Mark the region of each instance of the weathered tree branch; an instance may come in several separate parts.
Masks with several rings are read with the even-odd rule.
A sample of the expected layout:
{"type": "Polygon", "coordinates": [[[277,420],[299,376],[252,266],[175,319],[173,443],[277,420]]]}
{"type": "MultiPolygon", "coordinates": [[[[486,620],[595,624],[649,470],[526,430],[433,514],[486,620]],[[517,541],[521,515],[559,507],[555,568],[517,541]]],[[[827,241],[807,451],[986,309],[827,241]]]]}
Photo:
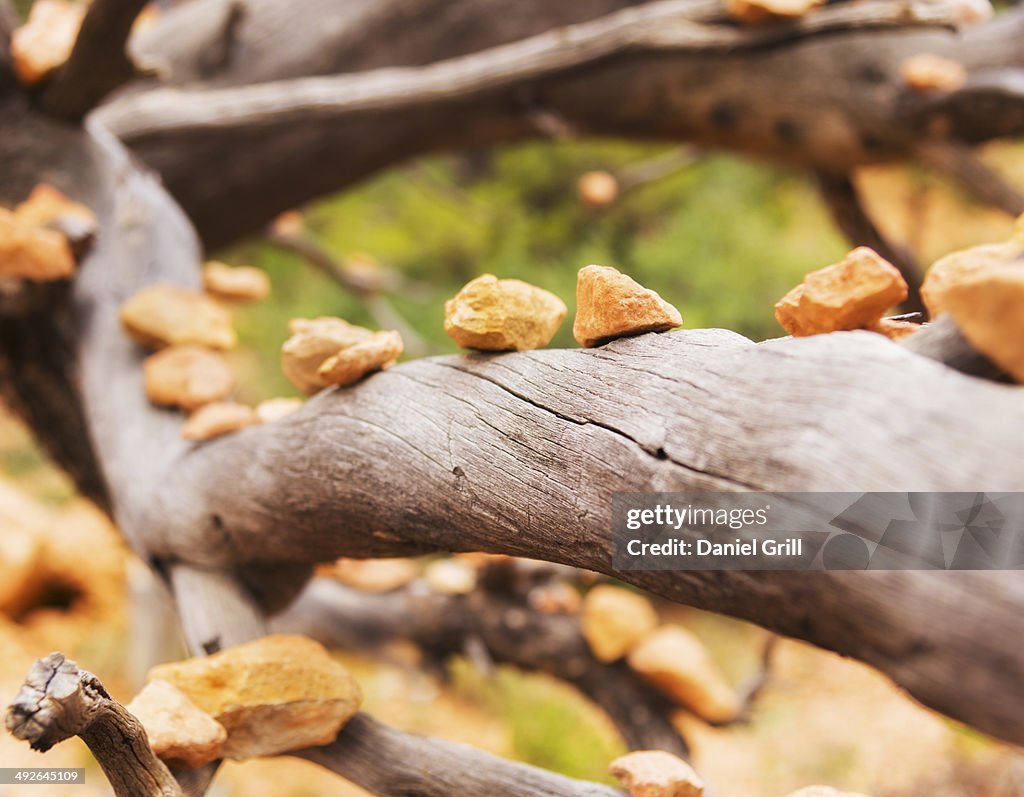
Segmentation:
{"type": "Polygon", "coordinates": [[[125,47],[135,19],[149,0],[93,0],[86,13],[71,55],[46,84],[41,97],[41,105],[47,112],[72,121],[80,120],[112,91],[133,78],[137,73],[125,47]]]}
{"type": "Polygon", "coordinates": [[[372,649],[397,640],[412,641],[430,657],[441,659],[465,653],[469,640],[479,640],[492,660],[546,673],[572,684],[607,713],[631,749],[661,749],[683,757],[687,756],[686,744],[670,719],[674,706],[654,689],[644,683],[622,663],[604,664],[594,659],[581,633],[578,615],[542,614],[529,607],[524,600],[483,588],[464,596],[438,594],[421,583],[383,594],[369,594],[326,579],[316,579],[287,611],[272,620],[272,628],[282,632],[306,634],[331,647],[350,650],[372,649]]]}
{"type": "Polygon", "coordinates": [[[81,737],[103,769],[117,797],[184,797],[179,784],[150,748],[145,731],[137,719],[109,695],[95,675],[80,670],[60,653],[54,653],[35,663],[19,693],[6,711],[6,726],[15,737],[29,742],[33,749],[45,752],[56,744],[73,736],[81,737]]]}

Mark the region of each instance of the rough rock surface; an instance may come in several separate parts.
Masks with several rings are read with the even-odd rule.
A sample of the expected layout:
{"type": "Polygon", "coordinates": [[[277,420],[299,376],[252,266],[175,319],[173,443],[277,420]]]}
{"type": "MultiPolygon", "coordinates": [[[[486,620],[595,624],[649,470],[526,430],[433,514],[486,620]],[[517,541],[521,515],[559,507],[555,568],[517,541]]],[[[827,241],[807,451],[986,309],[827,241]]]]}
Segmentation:
{"type": "Polygon", "coordinates": [[[554,294],[517,279],[500,279],[490,274],[484,274],[465,285],[445,306],[444,330],[462,348],[491,351],[522,351],[543,347],[551,341],[568,312],[565,304],[554,294]]]}
{"type": "Polygon", "coordinates": [[[682,319],[677,309],[665,301],[654,291],[647,289],[614,268],[596,265],[589,265],[579,270],[577,282],[577,306],[573,332],[578,343],[585,347],[599,346],[614,339],[649,332],[667,331],[682,324],[682,319]]]}
{"type": "Polygon", "coordinates": [[[222,749],[228,735],[223,726],[199,708],[178,688],[165,680],[153,680],[144,687],[126,707],[143,725],[151,747],[160,759],[195,769],[221,757],[222,749]]]}
{"type": "Polygon", "coordinates": [[[857,247],[841,261],[808,274],[801,283],[784,296],[775,306],[776,318],[786,331],[793,336],[805,336],[843,330],[868,328],[879,321],[887,309],[905,300],[908,292],[906,283],[896,268],[867,247],[857,247]]]}
{"type": "Polygon", "coordinates": [[[387,368],[394,364],[403,351],[404,347],[400,334],[396,331],[372,331],[367,339],[343,349],[325,361],[317,371],[318,378],[329,385],[344,386],[352,384],[371,372],[387,368]]]}
{"type": "Polygon", "coordinates": [[[71,52],[84,16],[86,6],[82,3],[70,3],[59,0],[37,0],[31,7],[26,23],[12,32],[10,48],[15,72],[22,84],[29,86],[35,85],[67,60],[71,52]]]}
{"type": "Polygon", "coordinates": [[[685,629],[675,626],[663,626],[639,643],[628,655],[628,664],[636,672],[682,706],[687,707],[697,715],[711,722],[724,722],[734,718],[739,711],[740,703],[733,689],[726,683],[701,642],[685,629]]]}
{"type": "Polygon", "coordinates": [[[359,707],[362,698],[359,686],[349,672],[332,658],[320,644],[301,636],[273,635],[208,656],[156,667],[150,673],[150,678],[169,681],[188,696],[196,705],[223,725],[229,735],[222,751],[227,758],[240,759],[281,754],[298,749],[330,743],[359,707]]]}
{"type": "Polygon", "coordinates": [[[265,272],[258,268],[247,266],[232,266],[216,261],[205,263],[202,273],[204,288],[210,295],[226,301],[243,302],[251,302],[262,301],[270,295],[271,287],[269,279],[265,272]]]}
{"type": "Polygon", "coordinates": [[[4,277],[37,281],[47,281],[71,278],[75,272],[75,261],[72,250],[64,236],[59,232],[27,222],[8,210],[0,209],[0,277],[4,277]]]}
{"type": "Polygon", "coordinates": [[[204,405],[224,399],[234,388],[234,377],[223,357],[218,354],[197,346],[187,345],[168,347],[148,357],[143,363],[144,383],[147,396],[153,403],[166,406],[178,406],[190,412],[204,405]]]}
{"type": "Polygon", "coordinates": [[[1016,222],[1013,235],[1005,242],[982,245],[951,253],[933,263],[926,273],[921,290],[921,297],[932,319],[947,311],[945,295],[951,286],[982,270],[1014,264],[1024,269],[1024,214],[1016,222]]]}
{"type": "Polygon", "coordinates": [[[952,285],[945,292],[946,307],[969,342],[1018,381],[1024,383],[1024,266],[1002,266],[983,269],[952,285]]]}
{"type": "Polygon", "coordinates": [[[654,631],[658,624],[658,617],[652,605],[644,596],[626,589],[609,585],[598,585],[591,589],[583,599],[581,622],[582,632],[595,658],[604,662],[616,661],[626,655],[637,643],[654,631]]]}
{"type": "Polygon", "coordinates": [[[214,300],[204,294],[169,284],[156,284],[139,291],[121,307],[120,318],[127,333],[140,344],[154,349],[172,345],[192,344],[220,350],[233,348],[237,341],[229,313],[214,300]]]}
{"type": "Polygon", "coordinates": [[[255,411],[249,406],[232,402],[215,402],[203,406],[191,414],[182,427],[182,437],[187,440],[202,441],[222,436],[259,422],[255,411]]]}
{"type": "Polygon", "coordinates": [[[917,91],[952,91],[960,88],[967,82],[967,70],[959,62],[930,53],[920,53],[905,59],[900,65],[901,78],[908,87],[917,91]]]}
{"type": "Polygon", "coordinates": [[[630,797],[702,797],[704,790],[703,781],[691,767],[683,760],[665,751],[634,751],[613,761],[609,767],[609,772],[629,791],[630,797]]]}
{"type": "Polygon", "coordinates": [[[303,393],[312,394],[333,384],[342,384],[330,379],[347,377],[358,363],[379,361],[383,354],[398,348],[388,361],[382,361],[377,367],[385,367],[401,353],[401,340],[397,333],[376,333],[368,329],[351,324],[339,318],[323,317],[312,319],[294,319],[289,323],[291,335],[281,348],[281,367],[287,379],[303,393]],[[361,344],[369,344],[345,358],[333,359],[343,351],[353,349],[361,344]]]}

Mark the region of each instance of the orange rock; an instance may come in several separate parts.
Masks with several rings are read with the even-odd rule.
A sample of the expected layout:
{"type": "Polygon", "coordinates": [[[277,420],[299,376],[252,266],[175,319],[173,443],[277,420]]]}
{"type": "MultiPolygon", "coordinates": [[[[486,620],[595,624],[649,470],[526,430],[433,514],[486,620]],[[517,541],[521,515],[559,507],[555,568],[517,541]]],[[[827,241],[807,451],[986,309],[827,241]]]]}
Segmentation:
{"type": "Polygon", "coordinates": [[[615,202],[620,192],[619,183],[613,175],[606,171],[597,170],[585,173],[579,179],[577,183],[577,192],[580,199],[587,207],[598,209],[606,207],[615,202]]]}
{"type": "Polygon", "coordinates": [[[264,300],[270,295],[271,289],[269,278],[261,269],[245,266],[233,267],[217,261],[212,261],[205,264],[202,274],[205,292],[219,299],[236,302],[255,302],[264,300]]]}
{"type": "Polygon", "coordinates": [[[583,635],[595,657],[600,661],[609,662],[622,658],[640,641],[654,631],[658,624],[658,617],[652,605],[644,596],[626,589],[609,585],[598,585],[589,591],[583,599],[581,625],[583,635]]]}
{"type": "Polygon", "coordinates": [[[180,407],[189,411],[223,399],[234,389],[234,378],[227,364],[220,355],[196,346],[169,346],[147,358],[143,363],[144,383],[147,396],[154,404],[180,407]]]}
{"type": "Polygon", "coordinates": [[[120,318],[127,333],[140,344],[154,349],[172,345],[190,344],[221,350],[233,348],[237,342],[229,313],[215,301],[204,294],[169,284],[156,284],[139,291],[121,307],[120,318]]]}
{"type": "Polygon", "coordinates": [[[567,314],[567,308],[561,300],[550,292],[516,279],[501,279],[486,273],[466,284],[453,299],[446,302],[444,327],[447,334],[461,347],[489,351],[521,351],[539,348],[550,342],[567,314]]]}
{"type": "Polygon", "coordinates": [[[691,767],[683,760],[665,751],[634,751],[613,761],[609,767],[609,772],[629,791],[630,797],[702,797],[704,790],[703,781],[691,767]]]}
{"type": "Polygon", "coordinates": [[[301,408],[303,404],[302,400],[295,398],[275,398],[262,401],[256,407],[255,411],[260,423],[270,423],[285,417],[291,414],[301,408]]]}
{"type": "Polygon", "coordinates": [[[983,353],[1019,382],[1024,382],[1024,265],[984,268],[948,287],[944,295],[946,307],[967,340],[979,351],[983,353]]]}
{"type": "Polygon", "coordinates": [[[896,268],[867,247],[857,247],[840,262],[808,274],[802,283],[794,288],[775,305],[776,318],[788,333],[797,337],[836,331],[866,328],[877,323],[888,308],[903,301],[908,293],[907,285],[896,268]]]}
{"type": "Polygon", "coordinates": [[[258,418],[254,410],[248,406],[231,402],[217,402],[204,405],[190,415],[182,428],[182,437],[187,440],[200,441],[212,439],[258,423],[258,418]]]}
{"type": "Polygon", "coordinates": [[[967,74],[965,67],[956,61],[929,53],[921,53],[904,59],[900,65],[900,73],[905,85],[917,91],[953,91],[966,84],[967,74]]]}
{"type": "Polygon", "coordinates": [[[317,642],[301,636],[274,635],[227,649],[213,655],[155,667],[150,673],[150,680],[165,680],[177,687],[199,708],[216,719],[228,731],[222,754],[226,757],[239,760],[259,756],[269,756],[332,742],[342,727],[358,710],[363,695],[352,675],[317,642]]]}
{"type": "Polygon", "coordinates": [[[346,386],[352,384],[371,372],[388,368],[394,364],[403,351],[403,343],[400,335],[396,330],[372,332],[368,339],[343,349],[322,363],[317,372],[317,377],[329,385],[346,386]]]}
{"type": "Polygon", "coordinates": [[[935,318],[946,311],[945,293],[953,285],[983,270],[1019,263],[1024,257],[1024,214],[1017,221],[1011,238],[1004,242],[992,244],[986,244],[951,253],[936,261],[927,271],[921,289],[921,296],[931,318],[935,318]]]}
{"type": "Polygon", "coordinates": [[[891,340],[896,341],[900,340],[922,329],[922,325],[917,323],[903,320],[884,318],[873,324],[868,327],[869,330],[883,335],[891,340]]]}
{"type": "Polygon", "coordinates": [[[0,209],[0,277],[41,281],[50,281],[71,278],[75,272],[75,261],[71,248],[63,235],[56,231],[24,222],[8,210],[0,209]]]}
{"type": "Polygon", "coordinates": [[[126,706],[127,710],[136,716],[144,727],[151,748],[162,760],[192,768],[197,768],[220,758],[227,734],[223,726],[189,700],[187,696],[172,684],[162,680],[153,680],[126,706]]]}
{"type": "Polygon", "coordinates": [[[85,6],[56,0],[37,0],[31,6],[27,22],[12,33],[10,46],[14,69],[19,80],[26,86],[36,85],[65,62],[70,55],[85,13],[85,6]]]}
{"type": "Polygon", "coordinates": [[[746,25],[757,25],[779,20],[799,18],[807,14],[816,8],[824,4],[824,0],[726,0],[726,11],[734,19],[746,25]]]}
{"type": "Polygon", "coordinates": [[[59,190],[47,184],[39,184],[33,190],[27,199],[15,207],[14,213],[18,220],[30,225],[45,226],[64,216],[74,216],[92,225],[96,223],[95,214],[86,206],[72,201],[59,190]]]}
{"type": "Polygon", "coordinates": [[[663,626],[636,645],[627,657],[628,665],[637,673],[678,703],[709,722],[724,722],[735,718],[740,708],[740,703],[734,691],[725,681],[715,666],[703,644],[694,636],[683,628],[675,626],[663,626]]]}
{"type": "Polygon", "coordinates": [[[589,265],[579,270],[577,284],[577,308],[573,331],[575,339],[584,347],[598,346],[617,338],[645,333],[666,331],[682,324],[682,319],[677,309],[665,301],[654,291],[647,289],[614,268],[595,265],[589,265]]]}

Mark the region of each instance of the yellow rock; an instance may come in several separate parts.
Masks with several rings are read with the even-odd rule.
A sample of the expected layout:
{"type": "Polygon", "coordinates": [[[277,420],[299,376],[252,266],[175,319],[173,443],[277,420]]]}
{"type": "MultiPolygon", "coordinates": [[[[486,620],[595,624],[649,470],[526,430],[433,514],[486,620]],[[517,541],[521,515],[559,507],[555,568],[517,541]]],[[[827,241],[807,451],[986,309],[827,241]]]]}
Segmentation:
{"type": "Polygon", "coordinates": [[[371,333],[368,339],[343,349],[325,361],[317,371],[317,377],[329,385],[345,386],[356,382],[366,374],[392,366],[403,351],[404,347],[400,334],[396,331],[379,331],[371,333]]]}
{"type": "Polygon", "coordinates": [[[265,272],[258,268],[246,266],[232,266],[216,261],[205,263],[202,273],[204,288],[207,293],[219,299],[236,302],[251,302],[262,301],[270,295],[271,289],[270,281],[265,272]]]}
{"type": "Polygon", "coordinates": [[[900,73],[905,85],[917,91],[953,91],[963,86],[967,79],[967,72],[964,66],[956,61],[929,53],[920,53],[904,59],[900,65],[900,73]]]}
{"type": "Polygon", "coordinates": [[[727,684],[710,658],[703,644],[689,632],[679,626],[663,626],[635,646],[626,659],[632,669],[671,698],[697,715],[710,722],[724,722],[735,718],[740,708],[740,703],[733,689],[727,684]]]}
{"type": "Polygon", "coordinates": [[[221,757],[227,734],[223,726],[189,700],[184,693],[167,681],[153,680],[126,706],[127,710],[136,716],[144,727],[150,746],[162,760],[192,768],[200,767],[221,757]]]}
{"type": "Polygon", "coordinates": [[[228,736],[223,749],[224,756],[238,760],[259,756],[276,755],[312,746],[322,746],[333,741],[342,727],[358,710],[363,696],[353,676],[319,644],[305,637],[275,635],[224,650],[211,656],[155,667],[150,673],[150,680],[166,680],[185,693],[192,702],[224,726],[228,736]]]}
{"type": "Polygon", "coordinates": [[[445,332],[462,348],[492,351],[522,351],[543,347],[550,342],[567,314],[567,308],[561,300],[550,292],[516,279],[501,279],[487,273],[466,284],[445,306],[445,332]]]}
{"type": "Polygon", "coordinates": [[[170,284],[156,284],[139,291],[121,307],[120,318],[127,333],[140,344],[154,349],[172,345],[190,344],[221,350],[233,348],[237,341],[229,313],[214,300],[201,293],[170,284]]]}
{"type": "Polygon", "coordinates": [[[896,268],[867,247],[857,247],[841,261],[808,274],[802,283],[794,288],[775,305],[776,318],[788,333],[795,336],[805,336],[843,330],[867,328],[877,323],[888,308],[903,301],[908,293],[907,285],[896,268]]]}
{"type": "Polygon", "coordinates": [[[71,248],[63,235],[56,231],[24,221],[10,211],[0,209],[0,277],[44,281],[67,279],[75,274],[75,261],[71,248]]]}
{"type": "Polygon", "coordinates": [[[597,585],[584,596],[582,607],[581,626],[583,635],[595,657],[600,661],[609,662],[622,658],[640,641],[654,631],[658,624],[658,617],[652,605],[643,595],[621,588],[609,585],[597,585]]]}
{"type": "Polygon", "coordinates": [[[85,13],[85,5],[54,0],[37,0],[31,6],[27,22],[12,33],[10,49],[15,72],[21,83],[27,86],[35,85],[64,63],[70,55],[85,13]]]}
{"type": "MultiPolygon", "coordinates": [[[[283,373],[296,388],[305,393],[312,394],[333,384],[343,384],[336,380],[350,378],[361,366],[388,367],[402,351],[400,336],[395,332],[375,332],[334,317],[322,317],[314,319],[293,319],[290,324],[291,337],[282,345],[281,362],[283,373]],[[339,355],[362,344],[367,344],[343,358],[339,355]]],[[[367,372],[362,370],[355,379],[367,372]]]]}
{"type": "Polygon", "coordinates": [[[617,759],[610,764],[609,771],[629,792],[630,797],[702,797],[704,790],[703,781],[691,767],[683,760],[666,752],[665,751],[635,751],[617,759]]]}
{"type": "Polygon", "coordinates": [[[196,346],[186,345],[168,347],[148,357],[143,363],[144,383],[147,396],[153,403],[166,406],[178,406],[190,412],[204,405],[224,399],[234,388],[234,376],[221,355],[196,346]]]}
{"type": "Polygon", "coordinates": [[[922,299],[929,313],[930,317],[934,319],[946,311],[945,294],[950,287],[980,271],[1012,264],[1024,268],[1024,214],[1016,222],[1015,230],[1011,238],[1005,242],[982,245],[951,253],[936,261],[927,271],[921,290],[922,299]]]}
{"type": "Polygon", "coordinates": [[[654,291],[647,289],[614,268],[595,265],[589,265],[579,270],[577,284],[577,306],[573,332],[578,343],[585,347],[598,346],[617,338],[645,333],[666,331],[682,324],[682,319],[677,309],[665,301],[654,291]]]}
{"type": "Polygon", "coordinates": [[[982,269],[948,287],[944,295],[946,307],[967,340],[979,351],[983,353],[1019,382],[1024,382],[1024,266],[1002,266],[982,269]]]}
{"type": "Polygon", "coordinates": [[[232,402],[217,402],[204,405],[190,415],[182,428],[182,437],[187,440],[196,441],[204,441],[228,434],[250,425],[257,424],[259,420],[254,410],[248,406],[232,402]]]}

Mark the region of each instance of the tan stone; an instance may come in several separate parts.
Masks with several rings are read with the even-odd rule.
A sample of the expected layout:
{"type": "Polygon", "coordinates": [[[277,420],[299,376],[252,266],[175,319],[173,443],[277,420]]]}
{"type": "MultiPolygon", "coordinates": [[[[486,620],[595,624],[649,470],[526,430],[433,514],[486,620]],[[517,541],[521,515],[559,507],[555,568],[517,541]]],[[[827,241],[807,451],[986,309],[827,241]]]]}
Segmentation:
{"type": "Polygon", "coordinates": [[[746,25],[757,25],[779,20],[799,18],[807,14],[816,8],[824,4],[824,0],[726,0],[726,11],[734,19],[746,25]]]}
{"type": "Polygon", "coordinates": [[[183,426],[181,434],[184,439],[194,441],[203,441],[222,436],[259,422],[257,415],[251,407],[233,402],[217,402],[204,405],[190,415],[183,426]]]}
{"type": "Polygon", "coordinates": [[[37,0],[32,4],[26,23],[14,31],[11,37],[10,49],[15,72],[22,85],[34,86],[64,63],[70,55],[81,25],[86,6],[82,4],[62,2],[58,0],[37,0]]]}
{"type": "Polygon", "coordinates": [[[224,399],[234,388],[234,376],[221,355],[196,346],[186,345],[168,347],[148,357],[143,363],[144,383],[147,396],[153,403],[166,406],[178,406],[190,412],[204,405],[224,399]]]}
{"type": "Polygon", "coordinates": [[[144,687],[126,707],[143,725],[151,747],[162,760],[192,768],[200,767],[221,757],[222,749],[227,737],[226,729],[208,714],[201,710],[178,688],[165,680],[153,680],[144,687]]]}
{"type": "Polygon", "coordinates": [[[675,701],[709,722],[724,722],[735,718],[740,708],[740,701],[732,688],[726,683],[701,642],[689,632],[679,626],[663,626],[638,644],[629,654],[627,661],[632,669],[675,701]]]}
{"type": "Polygon", "coordinates": [[[983,269],[951,285],[945,292],[944,300],[948,311],[968,341],[1019,382],[1024,383],[1024,266],[1002,266],[983,269]]]}
{"type": "Polygon", "coordinates": [[[964,66],[956,61],[929,53],[920,53],[904,59],[900,65],[901,78],[907,86],[916,91],[952,91],[962,87],[967,81],[967,72],[964,66]]]}
{"type": "Polygon", "coordinates": [[[406,558],[358,560],[354,559],[342,558],[318,571],[322,575],[329,577],[355,589],[376,593],[393,591],[409,584],[419,575],[419,568],[415,561],[406,558]]]}
{"type": "Polygon", "coordinates": [[[891,340],[898,341],[922,329],[922,325],[910,321],[895,319],[884,318],[873,324],[868,326],[869,330],[885,336],[891,340]]]}
{"type": "Polygon", "coordinates": [[[645,333],[666,331],[682,324],[682,319],[677,309],[665,301],[654,291],[647,289],[614,268],[589,264],[578,272],[576,300],[577,304],[573,333],[578,343],[585,347],[598,346],[617,338],[645,333]]]}
{"type": "Polygon", "coordinates": [[[229,313],[214,300],[204,294],[169,284],[156,284],[139,291],[121,307],[120,318],[127,333],[140,344],[154,349],[172,345],[192,344],[220,350],[233,348],[237,341],[229,313]]]}
{"type": "Polygon", "coordinates": [[[951,253],[939,259],[927,270],[921,289],[922,300],[932,320],[946,311],[945,293],[953,285],[983,270],[1013,264],[1024,268],[1024,214],[1018,219],[1012,237],[1004,242],[980,245],[951,253]]]}
{"type": "Polygon", "coordinates": [[[567,314],[567,308],[561,300],[550,292],[516,279],[500,279],[490,274],[484,274],[465,285],[445,306],[445,332],[462,348],[492,351],[522,351],[543,347],[550,342],[567,314]]]}
{"type": "Polygon", "coordinates": [[[274,635],[224,650],[211,656],[155,667],[150,673],[150,680],[166,680],[182,691],[202,710],[214,717],[228,731],[222,754],[226,757],[239,760],[259,756],[268,756],[332,742],[342,727],[358,710],[363,696],[353,676],[317,642],[301,636],[274,635]]]}
{"type": "Polygon", "coordinates": [[[620,192],[619,183],[613,175],[606,171],[597,170],[585,173],[579,179],[577,183],[577,193],[583,204],[592,209],[600,209],[608,206],[615,202],[620,192]]]}
{"type": "Polygon", "coordinates": [[[219,299],[235,302],[255,302],[264,300],[270,295],[271,289],[270,281],[266,273],[258,268],[246,266],[232,266],[216,261],[210,261],[204,265],[202,273],[204,288],[207,293],[219,299]]]}
{"type": "Polygon", "coordinates": [[[64,236],[56,231],[25,222],[9,211],[0,208],[0,277],[41,281],[68,279],[75,274],[75,261],[72,250],[64,236]]]}
{"type": "Polygon", "coordinates": [[[320,371],[326,362],[343,350],[373,340],[375,333],[368,329],[351,324],[339,318],[322,317],[313,319],[293,319],[289,325],[291,335],[281,348],[281,364],[283,373],[296,388],[305,393],[311,394],[332,385],[320,371]]]}
{"type": "Polygon", "coordinates": [[[369,373],[391,367],[403,351],[404,347],[400,334],[396,331],[373,331],[370,338],[343,349],[325,361],[317,371],[318,378],[330,385],[345,386],[354,383],[369,373]]]}
{"type": "Polygon", "coordinates": [[[260,423],[270,423],[281,419],[300,409],[303,405],[302,400],[297,398],[273,398],[261,402],[256,406],[255,411],[258,419],[260,423]]]}
{"type": "Polygon", "coordinates": [[[776,318],[788,333],[797,337],[843,330],[866,328],[878,322],[888,308],[903,301],[907,295],[907,285],[896,268],[867,247],[857,247],[841,261],[808,274],[801,284],[794,288],[775,305],[776,318]]]}
{"type": "Polygon", "coordinates": [[[582,599],[578,591],[568,584],[563,582],[555,582],[534,587],[528,592],[528,603],[534,609],[544,614],[576,614],[581,610],[582,599]]]}
{"type": "Polygon", "coordinates": [[[284,236],[292,236],[301,234],[305,229],[305,222],[303,216],[299,211],[292,210],[283,212],[273,219],[270,228],[273,234],[284,236]]]}
{"type": "Polygon", "coordinates": [[[704,790],[703,781],[695,771],[683,760],[666,752],[654,750],[632,752],[613,761],[609,767],[609,772],[629,791],[630,797],[702,797],[704,790]]]}
{"type": "Polygon", "coordinates": [[[787,795],[787,797],[867,797],[866,794],[841,791],[828,786],[817,785],[813,785],[798,790],[787,795]]]}
{"type": "Polygon", "coordinates": [[[637,643],[654,631],[658,624],[658,617],[652,605],[644,596],[626,589],[610,585],[598,585],[591,589],[583,599],[581,622],[581,631],[596,659],[605,662],[615,661],[626,655],[637,643]]]}
{"type": "Polygon", "coordinates": [[[433,561],[427,567],[424,572],[424,578],[431,588],[442,594],[456,595],[467,594],[473,591],[477,583],[477,571],[473,566],[464,560],[446,558],[433,561]]]}
{"type": "Polygon", "coordinates": [[[73,216],[92,226],[96,224],[95,214],[86,206],[71,200],[59,190],[48,184],[39,184],[33,190],[27,199],[15,207],[14,213],[18,220],[30,225],[45,226],[63,217],[73,216]]]}

